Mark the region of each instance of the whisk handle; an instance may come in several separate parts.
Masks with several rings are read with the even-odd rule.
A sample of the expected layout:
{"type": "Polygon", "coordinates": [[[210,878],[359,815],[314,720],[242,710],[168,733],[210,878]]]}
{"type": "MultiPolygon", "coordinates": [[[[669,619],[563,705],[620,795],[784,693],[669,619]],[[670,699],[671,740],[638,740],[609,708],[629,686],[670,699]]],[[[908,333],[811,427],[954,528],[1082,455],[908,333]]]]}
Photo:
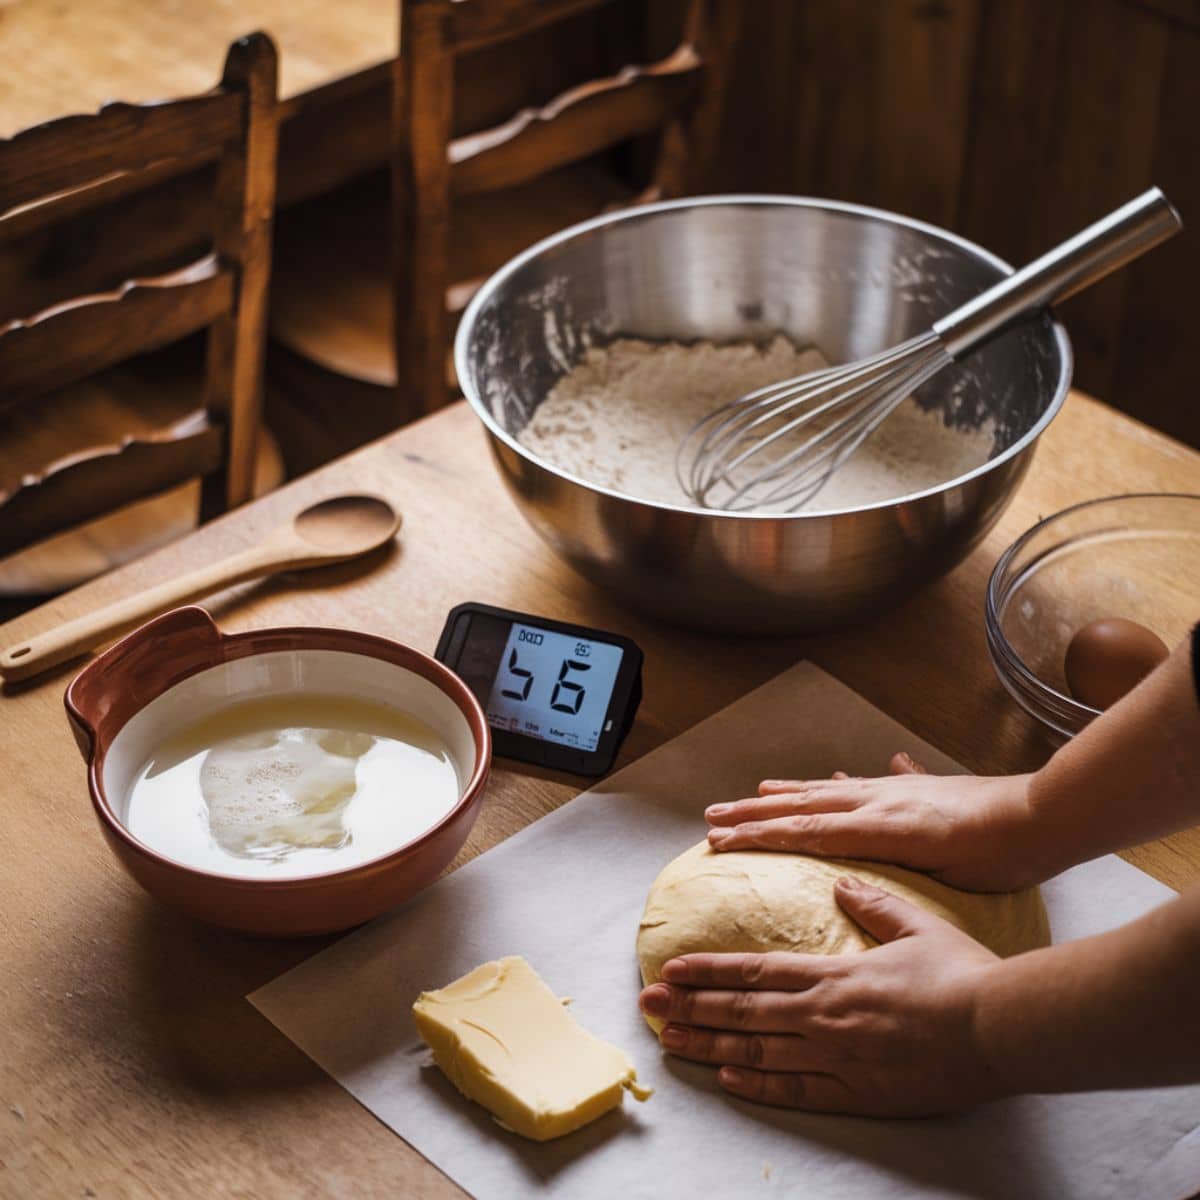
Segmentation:
{"type": "Polygon", "coordinates": [[[1019,270],[934,324],[933,329],[952,358],[960,357],[1012,321],[1032,311],[1075,294],[1182,230],[1181,218],[1160,189],[1153,187],[1019,270]]]}

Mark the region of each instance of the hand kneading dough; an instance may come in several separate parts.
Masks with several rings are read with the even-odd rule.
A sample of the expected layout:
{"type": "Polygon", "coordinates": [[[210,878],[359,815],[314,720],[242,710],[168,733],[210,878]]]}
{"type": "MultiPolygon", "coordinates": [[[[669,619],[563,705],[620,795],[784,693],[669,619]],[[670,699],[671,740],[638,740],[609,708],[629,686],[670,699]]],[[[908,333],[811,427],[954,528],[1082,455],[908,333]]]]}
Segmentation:
{"type": "MultiPolygon", "coordinates": [[[[1050,944],[1047,916],[1038,889],[999,894],[971,893],[952,888],[920,873],[885,864],[810,857],[802,854],[753,851],[716,853],[703,841],[668,864],[651,887],[639,930],[637,947],[643,981],[647,985],[659,980],[662,965],[671,958],[691,953],[791,951],[814,954],[846,954],[879,944],[842,912],[833,897],[835,879],[850,874],[945,918],[1003,958],[1050,944]]],[[[663,1022],[646,1018],[657,1033],[663,1022]]]]}

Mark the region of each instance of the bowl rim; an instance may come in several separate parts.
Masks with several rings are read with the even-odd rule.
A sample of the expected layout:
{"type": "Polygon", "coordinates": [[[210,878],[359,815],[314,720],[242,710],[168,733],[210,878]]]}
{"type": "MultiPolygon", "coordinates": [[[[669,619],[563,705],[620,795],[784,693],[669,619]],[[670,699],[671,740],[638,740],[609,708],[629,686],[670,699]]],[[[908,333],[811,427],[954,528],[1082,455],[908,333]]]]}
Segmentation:
{"type": "Polygon", "coordinates": [[[93,808],[105,831],[120,842],[127,852],[203,884],[246,890],[286,891],[335,883],[339,886],[397,865],[461,817],[481,798],[491,771],[493,738],[481,705],[464,680],[439,661],[400,641],[356,630],[324,626],[275,626],[229,634],[220,629],[205,610],[194,605],[172,610],[133,631],[82,670],[67,687],[64,702],[73,725],[87,736],[88,787],[93,808]],[[114,739],[131,719],[171,689],[198,675],[246,657],[289,651],[326,651],[363,655],[421,676],[455,702],[472,732],[477,759],[453,806],[436,822],[406,842],[368,860],[345,867],[277,878],[265,878],[224,873],[193,866],[166,854],[136,836],[116,815],[102,782],[105,759],[114,739]],[[188,610],[202,615],[218,636],[213,659],[174,675],[167,687],[142,703],[121,722],[112,737],[103,740],[75,700],[78,685],[91,671],[101,675],[108,655],[117,656],[129,642],[144,638],[147,627],[188,610]]]}
{"type": "Polygon", "coordinates": [[[522,458],[532,462],[558,478],[597,494],[663,511],[727,520],[784,520],[826,518],[886,509],[927,499],[965,485],[1013,460],[1034,444],[1061,409],[1070,390],[1073,372],[1073,351],[1065,328],[1050,310],[1046,310],[1060,357],[1060,369],[1051,401],[1032,427],[999,455],[968,472],[930,488],[870,504],[807,512],[739,512],[675,504],[633,496],[579,477],[531,452],[497,423],[477,393],[466,347],[481,309],[511,276],[547,250],[600,228],[665,212],[704,207],[791,207],[813,209],[881,220],[942,240],[968,252],[1009,276],[1015,271],[1010,263],[971,241],[938,226],[880,208],[816,197],[763,193],[730,193],[698,196],[629,207],[579,222],[537,241],[494,272],[474,294],[460,320],[454,342],[454,368],[466,401],[491,434],[522,458]]]}
{"type": "MultiPolygon", "coordinates": [[[[1047,527],[1065,517],[1095,506],[1130,501],[1160,500],[1188,500],[1200,503],[1200,493],[1178,492],[1132,492],[1093,498],[1075,503],[1040,519],[1021,534],[1001,553],[989,576],[985,592],[985,632],[1001,682],[1007,684],[1001,666],[1035,696],[1042,697],[1065,708],[1065,715],[1085,725],[1103,712],[1054,688],[1029,668],[1004,633],[998,599],[1001,578],[1013,560],[1028,543],[1047,527]]],[[[1070,736],[1072,731],[1055,726],[1044,713],[1031,712],[1038,720],[1059,732],[1070,736]]]]}

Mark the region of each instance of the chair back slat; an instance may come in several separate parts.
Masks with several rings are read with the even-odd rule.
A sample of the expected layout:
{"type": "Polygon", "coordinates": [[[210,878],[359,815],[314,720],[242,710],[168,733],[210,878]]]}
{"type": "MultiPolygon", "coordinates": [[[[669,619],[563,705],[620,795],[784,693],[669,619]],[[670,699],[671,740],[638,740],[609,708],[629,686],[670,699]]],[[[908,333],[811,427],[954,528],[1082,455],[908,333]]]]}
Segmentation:
{"type": "MultiPolygon", "coordinates": [[[[555,24],[575,15],[612,3],[614,0],[487,0],[486,4],[467,1],[450,5],[453,48],[459,53],[521,37],[543,27],[555,24]]],[[[438,4],[443,0],[409,0],[416,6],[429,3],[438,4]]]]}
{"type": "MultiPolygon", "coordinates": [[[[657,132],[658,143],[644,197],[658,199],[707,188],[713,149],[718,142],[732,57],[739,39],[746,0],[685,0],[676,51],[654,64],[627,66],[615,75],[581,84],[543,105],[481,132],[455,137],[455,72],[462,52],[533,31],[613,2],[603,0],[400,0],[401,47],[393,81],[392,268],[395,291],[395,356],[400,404],[431,411],[446,403],[445,362],[453,314],[432,297],[460,298],[475,285],[450,278],[455,198],[515,186],[593,158],[611,147],[657,132]]],[[[597,209],[612,200],[598,197],[597,209]]]]}
{"type": "MultiPolygon", "coordinates": [[[[106,437],[106,446],[51,465],[32,464],[22,485],[0,496],[0,554],[27,545],[51,532],[188,479],[202,478],[201,519],[251,498],[262,400],[266,297],[268,290],[278,122],[276,51],[269,37],[258,32],[232,43],[218,87],[205,95],[149,105],[110,104],[97,114],[59,119],[0,141],[0,224],[37,222],[39,206],[75,203],[76,195],[98,187],[106,197],[124,192],[124,172],[152,176],[158,164],[168,161],[216,162],[207,256],[163,275],[131,278],[111,290],[77,297],[5,308],[21,315],[0,324],[0,409],[23,403],[51,421],[56,391],[125,360],[207,329],[203,428],[181,431],[106,437]]],[[[121,262],[112,257],[110,278],[122,278],[121,262]]],[[[129,238],[115,238],[114,255],[129,238]]]]}
{"type": "Polygon", "coordinates": [[[669,117],[685,111],[697,93],[704,65],[692,46],[684,44],[664,60],[644,67],[629,66],[613,77],[588,82],[562,94],[540,109],[525,109],[503,125],[455,140],[449,147],[452,189],[459,195],[513,186],[661,127],[669,117]]]}
{"type": "Polygon", "coordinates": [[[160,492],[218,468],[224,455],[224,431],[200,413],[164,433],[126,439],[119,445],[96,448],[45,467],[39,475],[27,477],[7,495],[0,493],[0,557],[65,527],[81,523],[95,515],[160,492]]]}
{"type": "Polygon", "coordinates": [[[197,263],[167,275],[128,281],[115,291],[65,302],[27,319],[13,321],[0,328],[0,410],[77,381],[134,355],[172,343],[209,325],[233,304],[234,276],[211,255],[197,263]]]}
{"type": "Polygon", "coordinates": [[[95,114],[67,116],[24,130],[0,142],[0,214],[69,189],[74,189],[115,173],[139,170],[167,159],[191,156],[197,147],[218,145],[237,137],[243,123],[245,98],[236,92],[221,91],[167,103],[136,105],[112,102],[95,114]]]}

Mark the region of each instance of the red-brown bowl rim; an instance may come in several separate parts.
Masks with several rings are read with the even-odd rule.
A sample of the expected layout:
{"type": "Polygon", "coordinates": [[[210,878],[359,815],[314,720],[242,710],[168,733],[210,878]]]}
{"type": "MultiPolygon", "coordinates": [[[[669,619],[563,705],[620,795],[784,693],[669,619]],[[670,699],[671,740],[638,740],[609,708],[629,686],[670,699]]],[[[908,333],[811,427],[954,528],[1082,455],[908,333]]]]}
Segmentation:
{"type": "Polygon", "coordinates": [[[174,609],[132,631],[82,670],[68,686],[63,697],[70,719],[88,736],[88,787],[93,806],[104,827],[130,850],[166,868],[205,881],[252,890],[291,890],[333,881],[349,882],[359,875],[372,875],[393,861],[406,859],[474,804],[485,786],[491,768],[492,736],[480,702],[457,674],[431,656],[393,639],[350,629],[318,626],[280,626],[235,633],[223,632],[204,608],[192,605],[174,609]],[[165,674],[163,687],[124,718],[113,733],[119,733],[132,717],[185,679],[241,658],[287,650],[335,651],[360,654],[415,672],[453,700],[468,722],[475,743],[476,757],[474,768],[455,805],[439,821],[408,842],[372,859],[345,868],[277,879],[229,875],[190,866],[164,854],[133,835],[113,811],[101,782],[105,757],[112,739],[102,741],[74,698],[82,682],[100,670],[129,643],[143,637],[148,627],[170,617],[191,612],[209,623],[216,636],[216,655],[208,661],[165,674]]]}

